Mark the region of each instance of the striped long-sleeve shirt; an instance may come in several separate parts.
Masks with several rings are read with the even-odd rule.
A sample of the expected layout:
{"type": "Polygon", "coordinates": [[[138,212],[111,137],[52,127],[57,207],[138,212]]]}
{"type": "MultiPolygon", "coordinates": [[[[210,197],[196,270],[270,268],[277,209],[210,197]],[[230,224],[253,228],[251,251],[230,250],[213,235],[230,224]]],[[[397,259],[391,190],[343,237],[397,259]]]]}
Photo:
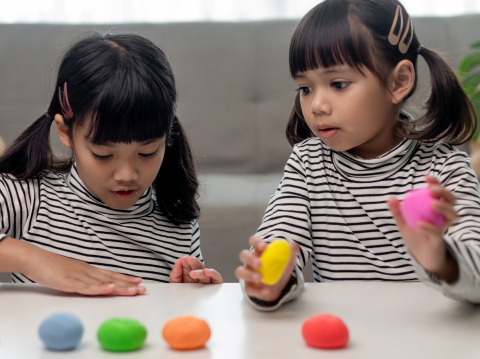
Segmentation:
{"type": "MultiPolygon", "coordinates": [[[[71,172],[66,175],[48,173],[44,178],[21,181],[10,180],[0,176],[0,241],[8,236],[29,242],[51,252],[82,261],[98,267],[134,276],[142,277],[144,281],[169,282],[169,275],[177,258],[183,255],[192,255],[203,261],[200,249],[200,231],[196,221],[183,225],[174,225],[161,214],[151,187],[143,194],[133,207],[123,210],[111,209],[90,193],[81,180],[74,165],[71,172]]],[[[12,273],[12,282],[32,282],[28,278],[19,273],[12,273]]]]}
{"type": "MultiPolygon", "coordinates": [[[[295,241],[300,247],[294,274],[297,284],[275,305],[267,308],[272,310],[298,295],[304,285],[302,270],[310,256],[312,260],[315,282],[347,280],[406,281],[422,281],[439,289],[449,296],[474,302],[480,302],[480,205],[479,184],[467,155],[446,144],[426,145],[410,140],[405,140],[389,152],[379,157],[367,160],[348,153],[333,151],[318,138],[310,138],[295,146],[293,152],[286,165],[283,178],[275,193],[271,198],[257,235],[268,241],[279,238],[295,241]],[[460,276],[458,281],[451,285],[435,279],[424,270],[408,252],[386,202],[393,195],[401,201],[409,190],[426,187],[425,178],[426,173],[436,178],[458,198],[455,207],[460,219],[448,229],[444,236],[447,246],[459,264],[460,276]]],[[[249,299],[258,309],[266,309],[249,299]]]]}

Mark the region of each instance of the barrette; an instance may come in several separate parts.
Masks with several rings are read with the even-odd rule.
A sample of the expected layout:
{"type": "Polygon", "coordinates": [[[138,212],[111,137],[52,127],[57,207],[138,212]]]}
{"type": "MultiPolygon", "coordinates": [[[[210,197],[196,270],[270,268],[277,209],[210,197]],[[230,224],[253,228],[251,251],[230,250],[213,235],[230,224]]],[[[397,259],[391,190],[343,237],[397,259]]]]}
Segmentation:
{"type": "Polygon", "coordinates": [[[402,38],[403,21],[403,17],[401,5],[397,5],[397,7],[394,20],[389,34],[388,39],[391,45],[397,45],[398,43],[399,51],[404,55],[408,50],[410,46],[413,39],[413,23],[410,17],[407,21],[407,25],[402,38]],[[400,16],[400,27],[397,35],[394,34],[395,28],[397,27],[398,19],[400,16]],[[411,28],[411,35],[408,44],[404,42],[411,28]]]}
{"type": "Polygon", "coordinates": [[[62,100],[61,90],[59,86],[59,100],[63,115],[65,120],[70,120],[73,116],[73,112],[69,103],[67,89],[67,82],[64,83],[63,99],[62,100]]]}

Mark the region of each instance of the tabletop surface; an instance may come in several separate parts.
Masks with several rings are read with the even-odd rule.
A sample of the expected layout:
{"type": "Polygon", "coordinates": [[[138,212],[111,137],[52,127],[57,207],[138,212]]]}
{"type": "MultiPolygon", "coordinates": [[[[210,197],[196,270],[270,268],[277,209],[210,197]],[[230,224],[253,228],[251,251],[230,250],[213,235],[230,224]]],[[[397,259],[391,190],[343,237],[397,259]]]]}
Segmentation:
{"type": "Polygon", "coordinates": [[[311,358],[403,358],[436,358],[480,358],[480,307],[454,301],[420,283],[346,282],[330,283],[307,283],[301,297],[273,312],[259,312],[244,300],[239,284],[229,283],[218,285],[184,284],[146,284],[147,294],[135,297],[88,297],[62,293],[32,284],[0,284],[0,358],[42,359],[59,358],[140,358],[225,359],[286,358],[290,359],[311,358]],[[126,353],[115,353],[102,350],[96,338],[96,333],[102,322],[113,317],[126,317],[136,319],[147,327],[148,334],[145,344],[140,350],[126,353]],[[84,335],[77,349],[67,352],[56,352],[45,349],[38,335],[38,328],[42,320],[57,311],[67,311],[79,316],[85,328],[84,335]],[[318,313],[329,313],[342,318],[350,330],[350,341],[346,348],[334,350],[313,349],[305,344],[301,335],[301,327],[304,320],[318,313]],[[161,336],[163,325],[173,317],[191,315],[205,319],[210,325],[212,336],[204,348],[192,351],[177,351],[170,349],[161,336]]]}

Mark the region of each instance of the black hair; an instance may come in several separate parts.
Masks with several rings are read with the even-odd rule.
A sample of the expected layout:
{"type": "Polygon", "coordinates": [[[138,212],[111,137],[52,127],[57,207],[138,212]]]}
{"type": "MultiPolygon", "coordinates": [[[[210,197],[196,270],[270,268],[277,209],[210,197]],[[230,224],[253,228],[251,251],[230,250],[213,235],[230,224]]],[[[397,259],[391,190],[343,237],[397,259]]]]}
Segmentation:
{"type": "Polygon", "coordinates": [[[40,178],[48,172],[61,173],[69,172],[73,163],[73,157],[59,158],[53,154],[49,139],[51,123],[55,114],[63,114],[61,100],[66,96],[73,114],[72,118],[63,117],[71,138],[75,129],[90,121],[86,132],[93,144],[141,142],[166,136],[166,147],[164,159],[153,185],[159,207],[164,215],[174,224],[188,223],[199,215],[197,196],[198,185],[193,156],[184,129],[175,114],[176,106],[176,92],[174,76],[164,52],[148,39],[134,34],[89,33],[68,49],[60,64],[54,93],[47,112],[30,125],[0,157],[0,174],[11,175],[18,180],[40,178]],[[68,93],[63,93],[66,82],[68,93]]]}
{"type": "MultiPolygon", "coordinates": [[[[406,59],[412,61],[415,71],[415,82],[411,92],[405,97],[404,102],[413,94],[417,86],[417,59],[419,54],[424,58],[430,70],[431,82],[431,94],[425,103],[426,113],[414,122],[401,113],[397,128],[398,134],[403,137],[418,140],[425,143],[432,143],[442,140],[453,145],[463,144],[471,139],[477,129],[477,116],[473,105],[463,89],[453,70],[439,54],[432,50],[421,46],[408,14],[400,2],[396,0],[326,0],[313,8],[302,18],[291,39],[289,55],[290,71],[292,77],[306,70],[345,64],[360,71],[364,67],[371,71],[387,89],[388,74],[399,62],[406,59]],[[392,33],[402,39],[393,44],[388,40],[395,17],[399,16],[392,33]],[[410,45],[405,53],[400,50],[402,43],[410,45]]],[[[286,133],[288,141],[292,145],[314,135],[305,122],[301,109],[298,92],[287,126],[286,133]]]]}

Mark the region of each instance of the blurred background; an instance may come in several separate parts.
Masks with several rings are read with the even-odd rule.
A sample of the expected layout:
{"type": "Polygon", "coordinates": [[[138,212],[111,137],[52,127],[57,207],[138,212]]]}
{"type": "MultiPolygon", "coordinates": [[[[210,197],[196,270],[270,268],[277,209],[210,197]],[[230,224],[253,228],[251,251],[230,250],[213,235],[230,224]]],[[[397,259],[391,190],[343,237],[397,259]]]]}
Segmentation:
{"type": "MultiPolygon", "coordinates": [[[[165,51],[176,76],[179,96],[178,115],[185,125],[196,153],[201,182],[200,201],[203,210],[200,219],[202,249],[207,267],[218,269],[227,282],[235,282],[234,269],[240,264],[238,257],[240,250],[248,247],[248,237],[254,233],[261,222],[264,211],[282,176],[283,168],[292,150],[284,135],[286,122],[293,104],[295,84],[290,77],[288,67],[288,49],[290,38],[300,18],[319,1],[308,0],[83,0],[0,0],[0,135],[8,145],[32,122],[46,110],[52,96],[57,67],[61,56],[71,43],[89,31],[133,32],[149,38],[165,51]]],[[[471,54],[470,44],[480,40],[480,0],[404,0],[403,3],[413,18],[414,27],[423,45],[440,51],[456,70],[466,55],[471,54]]],[[[419,65],[420,88],[405,108],[415,116],[420,116],[429,91],[429,72],[421,59],[419,65]]],[[[53,130],[51,138],[54,149],[61,152],[62,146],[53,130]]],[[[311,264],[305,268],[306,281],[313,281],[311,264]]],[[[0,281],[10,279],[0,274],[0,281]]]]}
{"type": "MultiPolygon", "coordinates": [[[[2,0],[2,10],[0,14],[0,22],[5,23],[25,22],[34,23],[96,23],[175,22],[198,21],[243,21],[262,20],[299,19],[311,8],[321,1],[315,0],[245,0],[241,1],[227,0],[87,0],[80,1],[64,0],[20,0],[14,1],[2,0]]],[[[452,16],[480,12],[480,0],[405,0],[401,1],[411,16],[452,16]]]]}

